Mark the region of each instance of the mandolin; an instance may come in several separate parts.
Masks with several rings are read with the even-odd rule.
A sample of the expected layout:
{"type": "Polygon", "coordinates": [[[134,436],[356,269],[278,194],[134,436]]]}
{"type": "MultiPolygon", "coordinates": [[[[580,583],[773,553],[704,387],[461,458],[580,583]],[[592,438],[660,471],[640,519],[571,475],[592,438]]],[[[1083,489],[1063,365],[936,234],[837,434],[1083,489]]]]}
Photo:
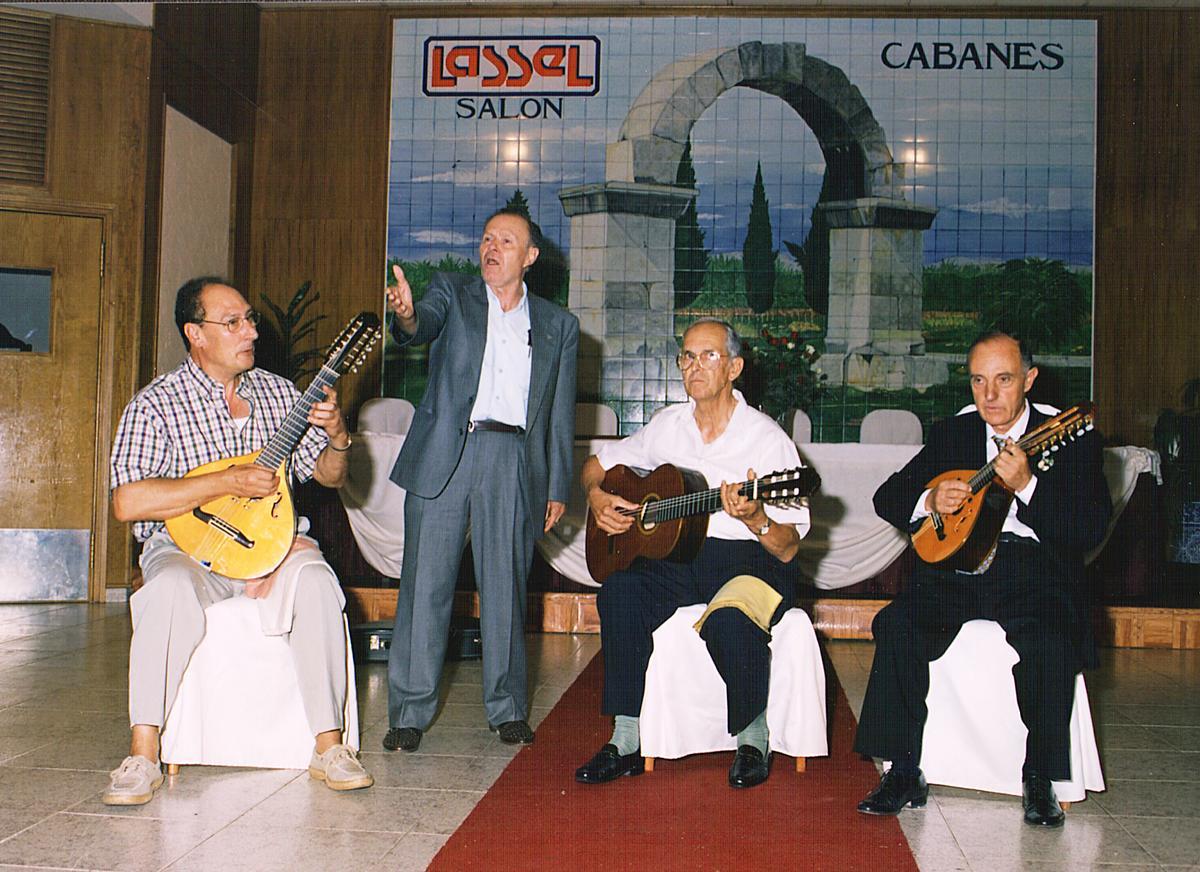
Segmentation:
{"type": "MultiPolygon", "coordinates": [[[[1014,495],[1004,482],[996,477],[992,461],[976,472],[952,469],[930,480],[926,487],[932,489],[945,480],[957,480],[969,484],[972,493],[958,510],[948,515],[930,514],[912,536],[913,548],[923,561],[945,568],[979,573],[989,566],[994,555],[997,541],[1014,495]]],[[[1037,462],[1038,468],[1046,472],[1053,463],[1053,453],[1094,427],[1095,405],[1084,402],[1063,412],[1022,436],[1015,444],[1030,456],[1041,455],[1037,462]]]]}
{"type": "Polygon", "coordinates": [[[188,472],[186,478],[220,471],[233,466],[252,463],[275,472],[280,482],[277,492],[264,498],[248,498],[225,495],[165,522],[168,531],[177,546],[211,571],[235,579],[254,579],[270,574],[289,553],[296,535],[297,519],[289,483],[289,458],[310,426],[307,419],[313,405],[324,400],[324,387],[333,385],[344,372],[357,369],[381,335],[380,320],[374,313],[364,311],[354,318],[331,345],[324,362],[313,381],[285,416],[284,422],[265,447],[245,455],[204,464],[188,472]]]}
{"type": "MultiPolygon", "coordinates": [[[[601,486],[604,490],[639,504],[638,508],[621,511],[635,518],[633,525],[622,534],[610,534],[598,527],[589,510],[586,525],[585,550],[588,570],[595,581],[601,583],[613,572],[627,568],[638,556],[686,563],[695,557],[707,533],[708,515],[722,509],[719,488],[707,489],[707,481],[700,473],[665,464],[648,473],[617,464],[607,471],[601,486]]],[[[747,498],[775,505],[798,506],[821,485],[819,476],[813,468],[797,467],[740,483],[738,492],[747,498]]]]}

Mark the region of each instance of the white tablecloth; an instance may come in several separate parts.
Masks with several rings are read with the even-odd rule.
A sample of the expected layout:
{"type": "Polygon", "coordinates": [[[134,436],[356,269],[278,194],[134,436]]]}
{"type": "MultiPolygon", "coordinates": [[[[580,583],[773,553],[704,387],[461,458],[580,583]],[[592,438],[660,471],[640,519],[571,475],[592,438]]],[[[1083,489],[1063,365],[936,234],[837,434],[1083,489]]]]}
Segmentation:
{"type": "MultiPolygon", "coordinates": [[[[908,538],[874,514],[872,494],[891,473],[903,467],[921,446],[847,443],[812,443],[801,446],[801,456],[822,475],[822,489],[811,498],[812,529],[802,541],[797,565],[803,577],[820,589],[840,589],[873,577],[892,563],[907,548],[908,538]]],[[[538,548],[544,559],[560,574],[580,584],[597,586],[587,570],[584,548],[585,502],[576,480],[565,516],[558,526],[539,541],[538,548]]],[[[1114,514],[1109,533],[1131,496],[1140,473],[1159,474],[1158,454],[1145,448],[1127,446],[1104,450],[1105,475],[1113,498],[1114,514]]],[[[577,442],[575,449],[575,469],[580,469],[587,456],[596,452],[604,440],[577,442]]],[[[1087,556],[1090,561],[1099,548],[1087,556]]]]}
{"type": "MultiPolygon", "coordinates": [[[[812,529],[802,541],[796,565],[803,576],[819,589],[838,589],[872,578],[892,563],[906,548],[908,539],[876,515],[871,502],[875,490],[888,476],[908,462],[921,446],[847,443],[810,443],[801,447],[801,456],[822,475],[822,487],[811,499],[812,529]]],[[[366,561],[384,575],[398,579],[403,560],[403,492],[387,479],[404,440],[402,435],[362,432],[354,435],[348,480],[340,493],[357,543],[366,561]]],[[[555,528],[538,542],[538,551],[553,569],[577,583],[598,587],[587,571],[584,547],[586,508],[576,473],[566,515],[555,528]]],[[[1145,448],[1128,446],[1104,449],[1104,470],[1115,509],[1109,533],[1131,497],[1140,473],[1152,473],[1161,481],[1158,454],[1145,448]]],[[[574,469],[578,472],[587,456],[595,453],[605,440],[579,440],[574,448],[574,469]]],[[[1089,562],[1100,551],[1099,547],[1088,556],[1089,562]]]]}

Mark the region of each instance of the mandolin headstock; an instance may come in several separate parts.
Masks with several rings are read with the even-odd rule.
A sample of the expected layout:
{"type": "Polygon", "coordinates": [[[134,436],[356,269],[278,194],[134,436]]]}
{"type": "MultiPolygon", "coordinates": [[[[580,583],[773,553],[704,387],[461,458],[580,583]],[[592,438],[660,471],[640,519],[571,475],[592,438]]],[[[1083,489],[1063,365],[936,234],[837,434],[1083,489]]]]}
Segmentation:
{"type": "Polygon", "coordinates": [[[381,336],[381,323],[378,315],[369,311],[363,311],[352,320],[341,332],[331,345],[327,354],[326,365],[340,374],[352,371],[356,372],[381,336]]]}
{"type": "Polygon", "coordinates": [[[1037,462],[1038,467],[1045,472],[1053,463],[1052,454],[1060,449],[1065,442],[1072,441],[1093,429],[1096,410],[1095,403],[1085,402],[1074,406],[1042,424],[1021,438],[1019,445],[1029,456],[1042,455],[1037,462]]]}

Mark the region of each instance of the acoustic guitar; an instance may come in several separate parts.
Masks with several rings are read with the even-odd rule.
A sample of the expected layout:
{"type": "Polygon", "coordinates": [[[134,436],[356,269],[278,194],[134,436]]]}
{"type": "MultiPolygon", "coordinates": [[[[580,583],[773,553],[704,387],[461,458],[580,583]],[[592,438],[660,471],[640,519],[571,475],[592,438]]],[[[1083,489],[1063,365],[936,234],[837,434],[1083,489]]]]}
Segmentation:
{"type": "Polygon", "coordinates": [[[233,466],[252,463],[276,473],[280,485],[274,494],[256,499],[225,495],[165,522],[168,531],[177,546],[211,571],[235,579],[254,579],[270,574],[290,552],[296,533],[297,519],[289,483],[289,461],[292,453],[310,426],[307,419],[314,404],[325,399],[323,387],[330,386],[346,371],[356,370],[381,335],[380,320],[373,312],[361,312],[343,329],[328,351],[326,359],[314,379],[287,414],[281,426],[264,448],[245,455],[204,464],[190,471],[185,478],[217,472],[233,466]]]}
{"type": "MultiPolygon", "coordinates": [[[[911,537],[914,549],[922,561],[948,569],[977,572],[987,568],[994,556],[997,542],[1014,494],[1003,481],[996,478],[993,460],[975,473],[968,470],[952,470],[935,477],[926,486],[931,490],[945,480],[962,481],[970,486],[971,494],[957,511],[948,515],[932,513],[911,537]]],[[[1044,472],[1052,466],[1054,452],[1094,427],[1095,405],[1083,402],[1045,422],[1016,441],[1015,445],[1031,457],[1038,455],[1037,466],[1044,472]]]]}
{"type": "MultiPolygon", "coordinates": [[[[621,510],[623,514],[634,517],[633,525],[622,534],[610,534],[598,527],[591,512],[587,516],[585,539],[586,563],[592,578],[600,584],[613,572],[627,568],[638,556],[686,563],[695,557],[706,536],[709,515],[722,509],[719,488],[707,489],[707,482],[700,473],[664,463],[649,474],[623,465],[616,465],[607,471],[601,486],[606,491],[638,504],[638,508],[621,510]]],[[[820,486],[820,477],[813,468],[797,467],[740,483],[737,491],[744,497],[774,505],[799,506],[820,486]]]]}

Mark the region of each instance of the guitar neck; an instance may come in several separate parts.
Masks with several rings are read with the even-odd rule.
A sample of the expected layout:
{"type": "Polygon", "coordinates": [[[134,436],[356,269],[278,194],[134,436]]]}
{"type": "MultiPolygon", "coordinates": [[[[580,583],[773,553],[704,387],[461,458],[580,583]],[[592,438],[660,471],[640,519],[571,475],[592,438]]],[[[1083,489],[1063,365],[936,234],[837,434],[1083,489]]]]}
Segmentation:
{"type": "Polygon", "coordinates": [[[291,455],[309,427],[308,417],[314,404],[324,399],[324,387],[333,385],[337,380],[339,373],[326,364],[322,366],[311,383],[287,414],[282,424],[255,461],[255,464],[273,471],[277,470],[291,455]]]}
{"type": "MultiPolygon", "coordinates": [[[[637,510],[629,510],[627,513],[641,515],[648,522],[659,523],[699,514],[711,514],[721,509],[720,487],[711,489],[648,502],[637,510]]],[[[740,495],[751,498],[755,498],[755,481],[746,481],[738,485],[740,495]]]]}

